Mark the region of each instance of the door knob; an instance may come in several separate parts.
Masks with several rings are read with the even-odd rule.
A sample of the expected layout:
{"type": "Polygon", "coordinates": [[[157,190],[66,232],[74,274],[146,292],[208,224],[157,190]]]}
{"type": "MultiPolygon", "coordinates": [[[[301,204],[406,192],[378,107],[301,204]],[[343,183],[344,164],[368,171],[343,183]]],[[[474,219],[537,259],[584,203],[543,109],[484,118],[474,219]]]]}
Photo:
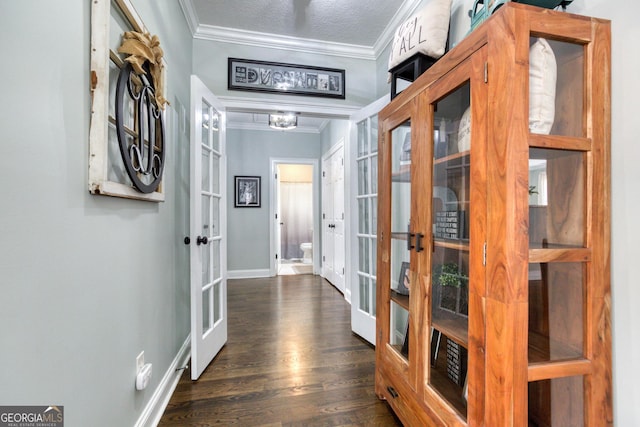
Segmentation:
{"type": "Polygon", "coordinates": [[[185,245],[189,245],[190,243],[190,237],[188,236],[187,235],[184,239],[184,243],[185,245]]]}
{"type": "Polygon", "coordinates": [[[206,245],[208,242],[208,238],[205,236],[198,236],[196,241],[197,245],[204,244],[206,245]]]}

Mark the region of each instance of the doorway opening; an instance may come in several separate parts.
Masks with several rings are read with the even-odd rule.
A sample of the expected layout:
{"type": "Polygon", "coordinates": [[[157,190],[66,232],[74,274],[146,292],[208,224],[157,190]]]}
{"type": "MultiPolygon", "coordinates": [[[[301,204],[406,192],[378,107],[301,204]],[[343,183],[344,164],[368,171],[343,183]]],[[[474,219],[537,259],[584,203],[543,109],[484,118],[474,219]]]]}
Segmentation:
{"type": "Polygon", "coordinates": [[[274,163],[275,175],[275,242],[276,262],[275,275],[314,274],[315,246],[315,220],[314,209],[316,205],[315,198],[316,193],[314,179],[315,165],[311,163],[299,163],[292,161],[274,163]]]}

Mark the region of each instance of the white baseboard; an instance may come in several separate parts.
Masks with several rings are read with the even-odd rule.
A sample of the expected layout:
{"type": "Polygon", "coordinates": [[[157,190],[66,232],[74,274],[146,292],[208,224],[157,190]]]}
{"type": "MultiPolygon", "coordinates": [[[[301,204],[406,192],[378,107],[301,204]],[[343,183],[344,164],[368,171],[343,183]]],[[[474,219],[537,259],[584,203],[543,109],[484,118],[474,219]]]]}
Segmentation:
{"type": "Polygon", "coordinates": [[[271,273],[269,269],[256,269],[254,270],[235,270],[231,271],[231,270],[227,271],[227,279],[239,279],[256,278],[260,278],[271,277],[271,273]]]}
{"type": "Polygon", "coordinates": [[[190,357],[190,347],[191,339],[189,335],[178,352],[152,396],[143,411],[134,427],[154,427],[158,425],[184,370],[176,370],[179,368],[186,366],[190,357]]]}
{"type": "Polygon", "coordinates": [[[351,290],[347,288],[345,288],[344,296],[346,301],[351,305],[352,301],[351,300],[351,290]]]}

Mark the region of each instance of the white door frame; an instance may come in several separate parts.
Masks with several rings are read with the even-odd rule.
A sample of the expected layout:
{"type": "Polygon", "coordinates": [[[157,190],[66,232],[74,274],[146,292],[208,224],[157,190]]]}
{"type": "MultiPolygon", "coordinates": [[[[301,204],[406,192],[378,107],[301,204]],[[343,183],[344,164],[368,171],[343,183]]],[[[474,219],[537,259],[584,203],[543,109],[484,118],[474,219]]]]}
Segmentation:
{"type": "Polygon", "coordinates": [[[279,248],[276,248],[277,243],[276,228],[276,221],[280,222],[280,218],[276,218],[278,198],[276,180],[277,166],[280,164],[297,164],[310,165],[314,168],[312,173],[313,179],[312,188],[313,186],[313,235],[312,239],[313,255],[313,273],[318,275],[320,263],[320,253],[319,249],[320,239],[319,235],[321,227],[319,214],[320,210],[319,196],[320,194],[320,172],[318,166],[318,159],[308,158],[270,158],[270,176],[269,180],[270,196],[269,207],[270,217],[270,277],[277,276],[278,261],[275,255],[279,253],[279,248]]]}
{"type": "MultiPolygon", "coordinates": [[[[348,270],[352,293],[351,314],[352,331],[372,344],[376,344],[375,334],[376,330],[376,318],[364,313],[359,309],[360,291],[358,273],[359,252],[358,237],[358,206],[357,202],[358,188],[358,179],[357,172],[354,172],[349,187],[348,200],[353,209],[353,214],[349,216],[349,236],[346,237],[349,257],[347,264],[354,267],[348,270]]],[[[357,171],[357,123],[376,114],[390,102],[390,96],[387,94],[356,112],[350,117],[351,127],[349,150],[349,170],[357,171]]]]}

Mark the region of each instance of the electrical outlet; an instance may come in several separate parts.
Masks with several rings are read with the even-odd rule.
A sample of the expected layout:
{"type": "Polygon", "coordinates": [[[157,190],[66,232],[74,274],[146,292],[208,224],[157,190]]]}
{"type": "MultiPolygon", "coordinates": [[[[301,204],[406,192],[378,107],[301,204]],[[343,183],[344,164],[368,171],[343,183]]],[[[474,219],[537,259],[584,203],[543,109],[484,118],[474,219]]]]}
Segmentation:
{"type": "Polygon", "coordinates": [[[140,371],[143,367],[145,365],[144,352],[143,350],[136,358],[136,373],[140,372],[140,371]]]}

